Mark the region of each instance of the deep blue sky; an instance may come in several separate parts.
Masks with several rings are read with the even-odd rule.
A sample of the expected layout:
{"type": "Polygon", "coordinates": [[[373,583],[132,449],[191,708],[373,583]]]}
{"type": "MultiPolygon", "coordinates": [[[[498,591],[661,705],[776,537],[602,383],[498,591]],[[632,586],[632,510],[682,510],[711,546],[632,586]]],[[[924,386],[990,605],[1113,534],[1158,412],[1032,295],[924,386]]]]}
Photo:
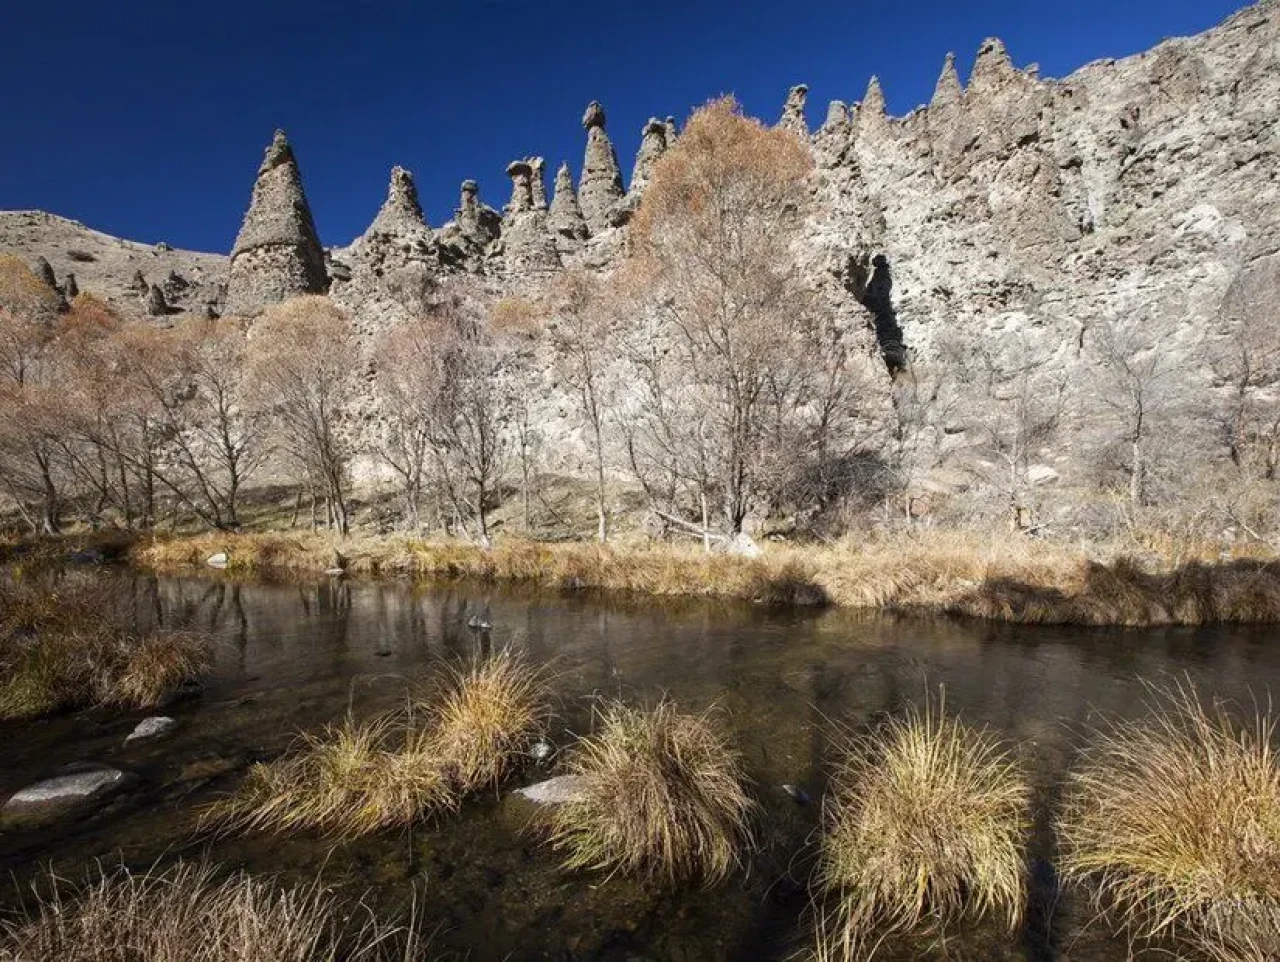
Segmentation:
{"type": "Polygon", "coordinates": [[[579,121],[586,102],[601,99],[627,176],[643,122],[649,115],[685,117],[692,107],[722,92],[735,92],[750,113],[774,120],[791,83],[810,84],[810,124],[819,124],[831,99],[860,100],[870,74],[881,76],[892,113],[901,114],[929,98],[946,51],[956,51],[963,79],[983,37],[1001,36],[1019,66],[1037,61],[1045,76],[1062,76],[1090,60],[1139,52],[1164,38],[1203,31],[1243,5],[1242,0],[877,0],[718,0],[406,0],[394,2],[124,0],[10,0],[2,17],[5,39],[0,76],[0,209],[42,208],[134,240],[225,252],[233,241],[263,149],[280,125],[294,142],[323,242],[343,244],[362,231],[382,201],[390,166],[399,163],[415,172],[428,218],[436,226],[451,216],[460,180],[476,176],[484,199],[498,208],[508,197],[505,163],[518,156],[542,154],[552,171],[565,158],[578,174],[584,141],[579,121]]]}

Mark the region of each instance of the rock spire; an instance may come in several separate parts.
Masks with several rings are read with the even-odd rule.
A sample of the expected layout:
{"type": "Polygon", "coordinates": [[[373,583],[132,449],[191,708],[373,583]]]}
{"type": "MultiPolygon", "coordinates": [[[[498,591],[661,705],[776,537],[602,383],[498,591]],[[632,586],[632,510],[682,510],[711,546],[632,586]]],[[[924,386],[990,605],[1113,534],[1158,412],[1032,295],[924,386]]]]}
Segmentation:
{"type": "Polygon", "coordinates": [[[808,137],[809,131],[805,115],[805,108],[809,87],[803,83],[790,87],[778,125],[782,129],[790,130],[803,137],[808,137]]]}
{"type": "Polygon", "coordinates": [[[571,172],[567,163],[562,163],[557,172],[554,189],[554,195],[551,201],[547,224],[555,237],[557,249],[563,254],[576,250],[588,236],[588,229],[582,214],[575,191],[571,172]]]}
{"type": "Polygon", "coordinates": [[[227,312],[249,316],[259,312],[265,307],[297,295],[323,293],[328,285],[323,252],[303,189],[301,177],[293,151],[283,132],[277,131],[257,174],[249,207],[232,251],[227,294],[227,312]]]}
{"type": "Polygon", "coordinates": [[[587,140],[582,173],[577,196],[582,214],[591,233],[597,233],[610,225],[610,208],[624,196],[623,182],[615,150],[605,130],[605,112],[598,102],[593,101],[586,109],[582,122],[587,132],[587,140]]]}
{"type": "Polygon", "coordinates": [[[400,166],[394,166],[391,171],[387,197],[382,206],[367,230],[366,234],[389,234],[407,231],[421,231],[427,228],[420,203],[417,189],[411,173],[400,166]]]}
{"type": "Polygon", "coordinates": [[[946,109],[959,103],[963,97],[963,90],[955,64],[955,54],[949,52],[946,56],[942,70],[936,84],[934,93],[930,104],[931,108],[946,109]]]}
{"type": "Polygon", "coordinates": [[[546,163],[543,157],[533,157],[528,160],[531,170],[530,185],[534,209],[546,211],[548,207],[548,201],[545,180],[546,163]]]}
{"type": "Polygon", "coordinates": [[[55,273],[49,261],[44,256],[38,256],[35,260],[35,273],[46,286],[53,290],[58,290],[55,273]]]}
{"type": "Polygon", "coordinates": [[[499,248],[502,252],[504,268],[510,273],[554,270],[561,264],[555,241],[548,228],[548,211],[536,205],[533,187],[535,166],[532,159],[521,159],[508,164],[507,173],[512,181],[512,197],[504,212],[499,248]]]}
{"type": "Polygon", "coordinates": [[[653,166],[668,148],[666,124],[656,118],[650,118],[642,128],[641,133],[642,138],[634,166],[629,189],[631,193],[641,192],[647,185],[652,174],[653,166]]]}
{"type": "Polygon", "coordinates": [[[63,294],[66,300],[70,301],[79,295],[79,289],[77,280],[74,273],[68,273],[63,284],[63,294]]]}
{"type": "Polygon", "coordinates": [[[455,212],[456,224],[463,236],[475,243],[483,245],[497,238],[501,227],[501,217],[495,210],[479,201],[479,184],[473,178],[462,182],[459,208],[455,212]]]}

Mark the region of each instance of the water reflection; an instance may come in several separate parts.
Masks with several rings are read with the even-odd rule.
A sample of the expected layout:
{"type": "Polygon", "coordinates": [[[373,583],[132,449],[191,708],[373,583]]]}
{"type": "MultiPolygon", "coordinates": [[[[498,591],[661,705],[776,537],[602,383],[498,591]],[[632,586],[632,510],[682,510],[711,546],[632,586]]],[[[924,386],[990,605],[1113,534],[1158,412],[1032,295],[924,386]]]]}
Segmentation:
{"type": "Polygon", "coordinates": [[[67,872],[115,852],[138,865],[192,851],[253,869],[308,877],[323,868],[327,879],[392,903],[408,898],[410,878],[431,892],[426,913],[441,946],[476,959],[784,959],[805,939],[803,886],[817,806],[801,808],[776,790],[783,782],[801,785],[816,799],[822,792],[833,721],[858,728],[942,688],[948,709],[1009,738],[1033,772],[1036,791],[1033,910],[1016,938],[987,933],[946,947],[950,958],[1111,960],[1125,951],[1098,932],[1077,932],[1077,908],[1058,899],[1053,872],[1052,815],[1083,728],[1094,712],[1126,717],[1142,711],[1143,683],[1181,678],[1249,706],[1280,679],[1272,629],[1178,629],[1138,632],[1035,628],[832,612],[769,612],[738,605],[560,597],[459,586],[433,590],[400,583],[240,583],[233,579],[120,578],[139,624],[195,625],[217,636],[217,667],[202,698],[173,708],[183,727],[169,740],[126,750],[120,744],[138,718],[92,712],[4,729],[0,792],[8,792],[68,761],[108,761],[138,774],[138,789],[96,817],[39,833],[0,835],[0,869],[22,878],[47,858],[67,872]],[[441,668],[486,648],[511,644],[554,671],[558,744],[589,727],[591,698],[600,694],[651,702],[666,694],[692,708],[720,705],[736,735],[765,810],[765,845],[747,874],[722,890],[669,895],[628,883],[563,873],[494,799],[483,799],[440,827],[337,846],[311,839],[206,840],[192,834],[192,810],[233,785],[247,763],[282,751],[295,731],[398,704],[407,686],[427,683],[441,668]],[[489,633],[467,627],[476,612],[488,612],[489,633]]]}

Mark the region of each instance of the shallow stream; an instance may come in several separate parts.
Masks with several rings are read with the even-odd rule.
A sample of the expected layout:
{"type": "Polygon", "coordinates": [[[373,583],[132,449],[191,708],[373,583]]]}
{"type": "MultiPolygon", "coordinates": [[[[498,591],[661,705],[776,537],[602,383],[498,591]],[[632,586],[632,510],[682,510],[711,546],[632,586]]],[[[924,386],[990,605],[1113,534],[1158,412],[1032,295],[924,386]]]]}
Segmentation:
{"type": "MultiPolygon", "coordinates": [[[[1273,628],[1185,629],[1134,632],[1027,627],[839,612],[767,611],[743,605],[531,594],[469,586],[426,587],[397,582],[248,583],[220,577],[161,578],[112,573],[144,622],[193,623],[216,637],[216,668],[202,695],[166,710],[182,724],[169,738],[124,747],[124,738],[145,713],[89,712],[0,727],[0,798],[75,761],[105,762],[137,775],[134,786],[89,816],[45,828],[0,833],[0,872],[20,883],[47,864],[75,879],[100,860],[143,868],[157,861],[205,855],[224,866],[332,885],[388,910],[403,911],[416,893],[417,913],[443,957],[478,960],[746,960],[787,958],[808,945],[807,882],[834,725],[859,729],[943,689],[947,709],[1005,736],[1034,776],[1036,790],[1032,912],[1013,935],[987,928],[963,932],[940,947],[907,946],[882,958],[1019,959],[1106,962],[1127,957],[1128,947],[1088,920],[1089,907],[1054,886],[1051,819],[1086,725],[1097,716],[1124,717],[1143,712],[1144,682],[1167,683],[1187,677],[1203,690],[1237,700],[1246,711],[1280,687],[1280,651],[1273,628]],[[421,685],[485,644],[514,646],[552,669],[558,702],[552,741],[561,747],[590,726],[593,695],[652,703],[665,694],[692,710],[718,705],[736,738],[762,808],[760,851],[724,886],[671,893],[622,879],[565,871],[527,829],[527,811],[498,794],[474,800],[457,816],[405,833],[389,833],[354,842],[262,836],[210,839],[192,831],[199,807],[233,788],[250,762],[280,754],[297,731],[400,704],[408,685],[421,685]],[[466,627],[471,614],[487,611],[494,627],[487,639],[466,627]],[[814,801],[799,805],[781,786],[797,785],[814,801]]],[[[6,884],[0,905],[14,901],[14,884],[6,884]]]]}

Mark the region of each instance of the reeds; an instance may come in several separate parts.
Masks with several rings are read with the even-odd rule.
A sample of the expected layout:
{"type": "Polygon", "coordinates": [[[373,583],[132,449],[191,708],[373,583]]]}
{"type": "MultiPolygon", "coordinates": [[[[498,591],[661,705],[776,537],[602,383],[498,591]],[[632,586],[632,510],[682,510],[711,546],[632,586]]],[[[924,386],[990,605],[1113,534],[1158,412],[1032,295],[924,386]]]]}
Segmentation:
{"type": "Polygon", "coordinates": [[[0,958],[8,962],[289,962],[408,962],[425,958],[419,938],[406,927],[383,923],[366,911],[364,924],[353,926],[343,921],[350,911],[320,886],[285,887],[241,873],[221,878],[211,866],[179,862],[164,871],[134,873],[125,868],[103,872],[73,890],[56,877],[34,890],[34,903],[26,914],[0,923],[0,958]]]}
{"type": "Polygon", "coordinates": [[[818,885],[826,900],[817,927],[823,958],[851,960],[871,957],[881,941],[917,933],[942,933],[960,920],[996,916],[1015,928],[1023,914],[1027,899],[1025,846],[1030,792],[1026,779],[999,742],[987,732],[974,729],[930,706],[923,710],[913,709],[866,736],[848,737],[834,779],[833,791],[825,802],[818,885]]]}
{"type": "Polygon", "coordinates": [[[1238,722],[1222,705],[1206,706],[1186,684],[1154,694],[1146,720],[1108,724],[1097,729],[1083,765],[1073,776],[1072,790],[1060,824],[1065,875],[1093,889],[1098,905],[1140,938],[1181,937],[1212,957],[1225,960],[1275,959],[1280,952],[1280,772],[1275,745],[1276,721],[1269,713],[1259,712],[1250,723],[1238,722]]]}
{"type": "Polygon", "coordinates": [[[304,830],[353,838],[393,827],[408,827],[419,820],[454,809],[467,794],[498,783],[515,768],[547,720],[547,696],[540,674],[507,649],[453,673],[433,704],[410,704],[406,709],[361,722],[351,718],[316,735],[302,734],[298,746],[277,761],[255,764],[235,795],[212,806],[205,814],[204,825],[221,830],[261,830],[281,834],[304,830]]]}
{"type": "Polygon", "coordinates": [[[710,714],[682,714],[672,702],[664,701],[648,711],[614,702],[597,707],[597,731],[578,742],[569,759],[568,770],[581,778],[581,789],[575,798],[551,808],[547,815],[550,841],[565,854],[566,868],[634,873],[672,884],[687,881],[715,882],[723,879],[740,862],[740,853],[751,844],[750,823],[753,805],[747,794],[739,758],[710,714]]]}

